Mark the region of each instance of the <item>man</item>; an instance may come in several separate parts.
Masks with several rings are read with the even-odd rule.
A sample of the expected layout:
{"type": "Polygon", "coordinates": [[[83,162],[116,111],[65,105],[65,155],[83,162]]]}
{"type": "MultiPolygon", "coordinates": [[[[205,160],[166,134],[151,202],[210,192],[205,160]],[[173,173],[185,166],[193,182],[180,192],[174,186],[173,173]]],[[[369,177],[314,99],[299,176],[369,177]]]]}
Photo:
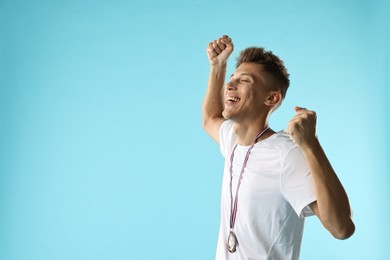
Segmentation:
{"type": "Polygon", "coordinates": [[[355,229],[351,216],[351,210],[347,195],[325,154],[316,136],[316,113],[296,106],[296,115],[288,124],[287,131],[276,132],[269,128],[269,116],[279,107],[285,96],[289,83],[288,73],[282,61],[271,52],[266,51],[262,48],[249,48],[242,51],[238,59],[236,70],[225,86],[225,80],[228,60],[234,49],[232,40],[226,35],[208,44],[207,52],[211,67],[208,86],[203,105],[203,127],[220,146],[225,162],[221,201],[221,222],[217,248],[216,259],[272,259],[276,260],[299,259],[300,247],[303,233],[304,217],[315,214],[326,228],[335,238],[345,239],[351,236],[355,229]]]}

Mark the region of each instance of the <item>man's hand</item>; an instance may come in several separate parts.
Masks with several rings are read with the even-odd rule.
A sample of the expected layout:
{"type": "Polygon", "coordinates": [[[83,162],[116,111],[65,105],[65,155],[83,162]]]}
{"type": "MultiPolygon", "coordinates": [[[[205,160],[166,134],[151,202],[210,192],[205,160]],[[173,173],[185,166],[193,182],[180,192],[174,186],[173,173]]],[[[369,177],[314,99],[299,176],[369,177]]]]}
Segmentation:
{"type": "Polygon", "coordinates": [[[232,41],[230,37],[226,35],[225,35],[220,38],[210,43],[209,44],[207,48],[207,52],[209,60],[211,65],[225,65],[234,49],[234,46],[232,41]]]}
{"type": "Polygon", "coordinates": [[[305,108],[295,107],[296,114],[290,122],[289,122],[287,130],[294,142],[296,143],[303,149],[309,146],[317,140],[316,135],[316,113],[305,108]]]}

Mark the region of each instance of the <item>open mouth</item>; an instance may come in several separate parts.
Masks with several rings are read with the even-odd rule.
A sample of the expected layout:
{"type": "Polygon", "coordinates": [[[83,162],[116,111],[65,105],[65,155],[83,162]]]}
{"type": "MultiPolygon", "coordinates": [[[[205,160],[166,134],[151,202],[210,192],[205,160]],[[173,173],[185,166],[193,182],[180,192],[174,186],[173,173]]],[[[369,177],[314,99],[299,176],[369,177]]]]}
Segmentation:
{"type": "Polygon", "coordinates": [[[231,104],[234,103],[239,102],[241,99],[238,97],[227,97],[226,102],[227,103],[231,104]]]}

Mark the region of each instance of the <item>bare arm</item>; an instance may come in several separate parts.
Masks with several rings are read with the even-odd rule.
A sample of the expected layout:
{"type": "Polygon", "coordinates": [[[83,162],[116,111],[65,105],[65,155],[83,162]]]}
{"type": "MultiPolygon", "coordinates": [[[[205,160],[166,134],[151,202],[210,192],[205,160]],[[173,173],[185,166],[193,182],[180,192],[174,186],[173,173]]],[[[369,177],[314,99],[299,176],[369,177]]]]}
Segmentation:
{"type": "Polygon", "coordinates": [[[341,239],[345,239],[349,237],[354,233],[355,227],[352,218],[352,213],[347,194],[331,165],[315,134],[316,130],[316,115],[314,111],[310,111],[302,108],[296,107],[297,115],[289,122],[288,130],[294,141],[299,145],[303,152],[313,177],[317,197],[317,201],[310,205],[313,210],[327,230],[336,238],[341,239]]]}
{"type": "Polygon", "coordinates": [[[227,68],[227,62],[234,48],[231,40],[228,36],[224,36],[208,44],[207,52],[210,63],[210,73],[207,91],[204,100],[202,109],[203,123],[203,127],[216,142],[219,143],[219,129],[221,125],[225,120],[222,115],[224,107],[223,102],[223,93],[227,68]]]}

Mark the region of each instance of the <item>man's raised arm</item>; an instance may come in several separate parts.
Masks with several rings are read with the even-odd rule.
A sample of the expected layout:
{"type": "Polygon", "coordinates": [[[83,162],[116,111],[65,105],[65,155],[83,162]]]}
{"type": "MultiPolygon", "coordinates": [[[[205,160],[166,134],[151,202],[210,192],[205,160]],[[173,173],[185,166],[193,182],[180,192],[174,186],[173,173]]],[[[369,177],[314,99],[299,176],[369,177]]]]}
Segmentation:
{"type": "Polygon", "coordinates": [[[355,226],[352,217],[352,211],[346,191],[338,178],[329,161],[316,136],[316,113],[304,108],[296,107],[296,116],[289,122],[288,131],[295,142],[300,146],[308,164],[310,170],[312,174],[317,197],[317,201],[309,205],[325,227],[335,237],[339,239],[345,239],[350,237],[355,231],[355,226]]]}
{"type": "Polygon", "coordinates": [[[202,110],[203,120],[203,127],[214,140],[219,144],[219,129],[221,125],[225,120],[222,115],[224,107],[223,100],[223,93],[227,68],[227,62],[234,48],[233,43],[230,37],[224,35],[224,36],[210,43],[207,49],[207,53],[210,63],[210,73],[207,91],[205,96],[202,110]]]}

